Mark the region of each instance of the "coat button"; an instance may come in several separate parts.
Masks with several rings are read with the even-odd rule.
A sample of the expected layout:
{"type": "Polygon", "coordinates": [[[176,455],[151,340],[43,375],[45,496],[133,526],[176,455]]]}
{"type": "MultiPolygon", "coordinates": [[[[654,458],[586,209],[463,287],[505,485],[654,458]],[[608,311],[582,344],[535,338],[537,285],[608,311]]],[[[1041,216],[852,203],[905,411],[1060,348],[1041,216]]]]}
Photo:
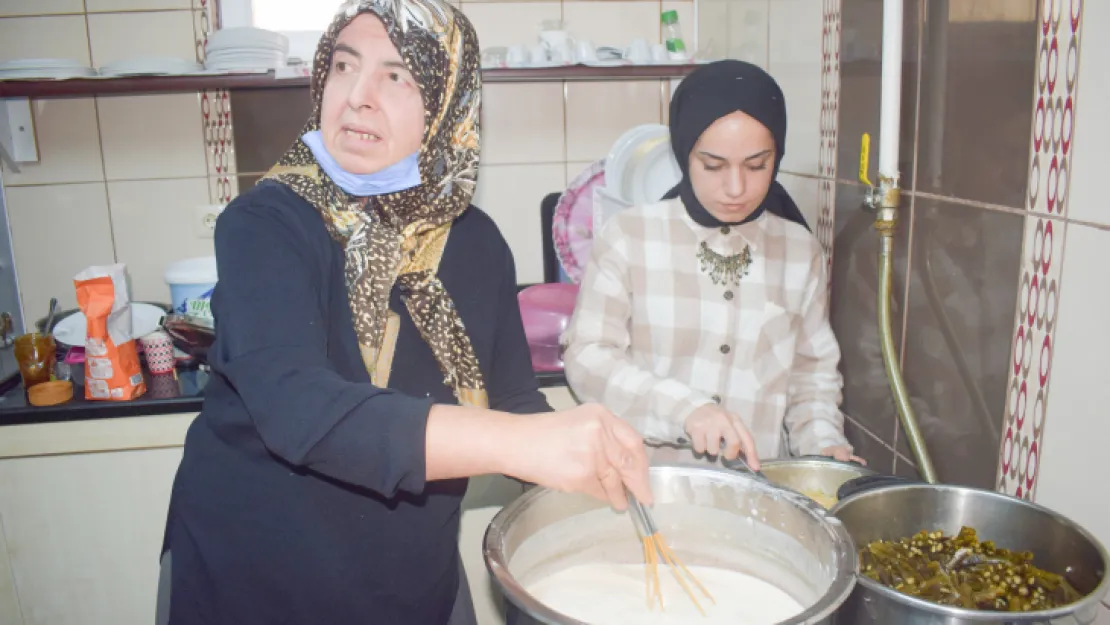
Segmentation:
{"type": "Polygon", "coordinates": [[[729,234],[731,230],[729,226],[723,226],[720,230],[721,234],[725,235],[729,234]]]}
{"type": "Polygon", "coordinates": [[[720,348],[720,352],[723,354],[729,354],[731,350],[729,345],[721,345],[720,348]]]}
{"type": "Polygon", "coordinates": [[[734,298],[734,293],[730,290],[724,292],[723,296],[726,301],[730,301],[734,298]]]}

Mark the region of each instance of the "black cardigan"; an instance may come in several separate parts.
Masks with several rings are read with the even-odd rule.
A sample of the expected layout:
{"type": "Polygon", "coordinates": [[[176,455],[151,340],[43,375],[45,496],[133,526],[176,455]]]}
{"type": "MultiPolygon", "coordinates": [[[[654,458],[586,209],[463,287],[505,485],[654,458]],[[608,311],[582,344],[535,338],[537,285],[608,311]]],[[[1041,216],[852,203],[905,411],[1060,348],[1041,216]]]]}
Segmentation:
{"type": "MultiPolygon", "coordinates": [[[[388,389],[372,386],[359,354],[344,282],[344,255],[313,208],[281,184],[265,182],[234,200],[218,219],[215,237],[219,281],[211,303],[218,335],[209,357],[213,370],[201,414],[190,427],[174,487],[166,533],[166,548],[173,551],[171,624],[436,625],[447,621],[457,589],[459,508],[467,480],[425,481],[425,428],[432,403],[456,403],[431,352],[418,333],[395,288],[390,303],[402,321],[388,389]]],[[[517,304],[515,270],[511,251],[491,218],[473,206],[453,224],[438,273],[464,321],[485,375],[492,409],[525,414],[550,410],[535,381],[517,304]]]]}

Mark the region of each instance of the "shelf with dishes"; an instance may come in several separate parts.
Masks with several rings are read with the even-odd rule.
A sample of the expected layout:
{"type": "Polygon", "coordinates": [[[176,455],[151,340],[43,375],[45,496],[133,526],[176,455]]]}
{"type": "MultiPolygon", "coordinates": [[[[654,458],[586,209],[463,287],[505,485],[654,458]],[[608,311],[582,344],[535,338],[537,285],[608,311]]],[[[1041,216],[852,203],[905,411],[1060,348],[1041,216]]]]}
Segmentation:
{"type": "MultiPolygon", "coordinates": [[[[162,76],[91,77],[39,80],[0,80],[0,98],[42,98],[129,94],[142,94],[215,90],[250,89],[271,89],[305,87],[309,86],[309,77],[303,76],[277,78],[273,72],[265,73],[240,73],[162,76]]],[[[681,78],[694,69],[696,65],[633,65],[595,67],[579,65],[537,68],[499,68],[482,70],[485,83],[657,80],[681,78]]]]}

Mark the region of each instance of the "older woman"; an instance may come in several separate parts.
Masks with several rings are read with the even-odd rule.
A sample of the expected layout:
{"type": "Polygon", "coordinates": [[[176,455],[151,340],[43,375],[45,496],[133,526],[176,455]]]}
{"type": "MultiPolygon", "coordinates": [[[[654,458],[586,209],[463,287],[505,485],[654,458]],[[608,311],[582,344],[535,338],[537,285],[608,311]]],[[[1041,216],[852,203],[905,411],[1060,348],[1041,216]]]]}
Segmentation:
{"type": "Polygon", "coordinates": [[[838,408],[842,381],[837,369],[840,353],[827,317],[826,258],[791,198],[775,178],[785,151],[786,109],[782,91],[766,71],[742,61],[722,61],[697,69],[679,85],[670,107],[671,143],[684,177],[664,202],[624,210],[607,223],[594,242],[593,255],[582,282],[577,309],[565,337],[567,377],[579,397],[600,402],[635,425],[645,436],[731,459],[743,452],[752,465],[785,454],[823,454],[843,460],[856,459],[843,433],[843,418],[838,408]]]}
{"type": "Polygon", "coordinates": [[[460,505],[469,476],[498,472],[563,490],[591,493],[623,508],[626,488],[650,501],[643,443],[634,430],[597,405],[528,418],[509,415],[550,411],[534,380],[516,301],[515,269],[508,246],[489,217],[470,205],[478,167],[480,85],[478,43],[473,29],[461,13],[442,0],[366,0],[348,3],[319,44],[313,75],[313,112],[303,135],[260,184],[231,203],[218,221],[215,242],[220,280],[212,302],[218,338],[209,355],[214,373],[200,417],[191,425],[173,493],[166,535],[172,593],[169,620],[172,624],[438,624],[471,622],[457,551],[460,505]]]}

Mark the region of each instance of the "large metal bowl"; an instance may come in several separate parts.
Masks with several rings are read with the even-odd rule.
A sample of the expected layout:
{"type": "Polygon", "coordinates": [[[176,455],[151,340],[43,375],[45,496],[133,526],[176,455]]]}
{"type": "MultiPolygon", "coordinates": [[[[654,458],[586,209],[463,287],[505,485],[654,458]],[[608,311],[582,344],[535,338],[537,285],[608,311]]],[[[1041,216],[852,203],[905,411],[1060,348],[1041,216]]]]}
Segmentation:
{"type": "MultiPolygon", "coordinates": [[[[855,583],[856,553],[844,527],[823,508],[804,496],[784,491],[745,474],[706,467],[667,465],[651,467],[651,479],[656,501],[652,511],[662,535],[688,565],[704,565],[731,569],[755,575],[787,592],[808,609],[783,624],[829,624],[836,609],[849,595],[855,583]]],[[[525,589],[532,582],[570,566],[592,562],[641,563],[644,555],[631,520],[593,499],[536,487],[501,510],[492,521],[485,536],[484,555],[494,583],[505,596],[508,625],[585,625],[540,603],[525,589]]]]}
{"type": "Polygon", "coordinates": [[[964,526],[975,528],[982,540],[992,540],[1001,548],[1033,552],[1035,565],[1045,570],[1062,574],[1085,598],[1077,603],[1050,610],[1016,613],[999,613],[943,606],[902,594],[861,575],[852,596],[841,609],[837,622],[849,625],[865,624],[948,625],[995,623],[1020,624],[1087,625],[1097,622],[1101,600],[1110,589],[1107,572],[1110,562],[1106,550],[1095,537],[1070,520],[1046,508],[992,491],[945,485],[912,484],[886,487],[849,496],[830,511],[844,523],[856,544],[861,547],[876,540],[896,540],[926,530],[955,534],[964,526]]]}

